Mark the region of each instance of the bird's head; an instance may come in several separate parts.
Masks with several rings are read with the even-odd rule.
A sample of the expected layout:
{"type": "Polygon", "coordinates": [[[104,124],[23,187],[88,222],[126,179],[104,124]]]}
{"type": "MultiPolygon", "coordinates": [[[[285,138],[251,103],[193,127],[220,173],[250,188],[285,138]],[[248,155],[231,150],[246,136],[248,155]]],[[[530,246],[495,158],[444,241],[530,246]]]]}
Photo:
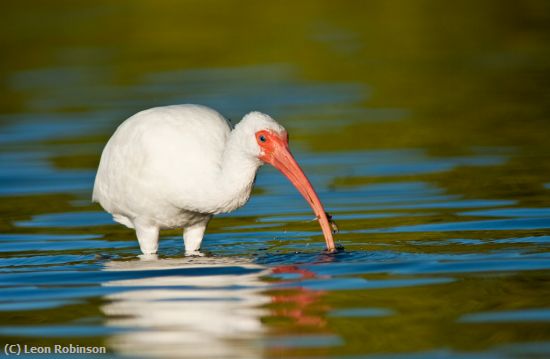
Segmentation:
{"type": "Polygon", "coordinates": [[[251,112],[245,116],[241,122],[236,127],[245,131],[247,150],[262,162],[270,164],[276,168],[287,177],[298,190],[310,205],[318,219],[324,235],[328,251],[335,251],[335,247],[332,235],[331,227],[326,213],[320,200],[308,179],[294,158],[289,149],[288,143],[289,137],[287,131],[271,117],[265,114],[258,112],[251,112]]]}

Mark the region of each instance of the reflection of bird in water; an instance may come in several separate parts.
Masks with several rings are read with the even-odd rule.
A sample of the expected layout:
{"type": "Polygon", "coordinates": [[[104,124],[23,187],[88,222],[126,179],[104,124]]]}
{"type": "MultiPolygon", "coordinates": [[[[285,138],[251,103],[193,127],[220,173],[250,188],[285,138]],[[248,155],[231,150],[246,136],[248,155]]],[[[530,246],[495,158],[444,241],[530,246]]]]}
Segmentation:
{"type": "Polygon", "coordinates": [[[106,326],[125,330],[110,337],[109,344],[117,352],[132,356],[162,358],[260,358],[270,351],[264,344],[269,343],[268,330],[263,323],[263,318],[289,318],[290,329],[298,327],[326,331],[326,314],[331,308],[321,300],[325,292],[300,287],[300,281],[318,278],[314,272],[294,265],[267,268],[243,259],[211,257],[188,257],[179,259],[145,261],[109,262],[104,270],[119,273],[128,279],[106,281],[103,286],[116,287],[115,293],[107,295],[101,309],[107,316],[106,326]],[[295,278],[278,282],[264,281],[260,278],[271,275],[290,275],[295,278]]]}
{"type": "Polygon", "coordinates": [[[157,253],[159,230],[166,228],[185,228],[184,237],[186,254],[198,254],[206,227],[213,214],[233,211],[246,203],[250,195],[257,170],[264,163],[271,164],[282,172],[290,180],[309,203],[321,225],[328,251],[335,251],[329,220],[315,191],[288,149],[288,136],[286,130],[269,116],[258,112],[248,113],[232,131],[226,119],[210,108],[194,105],[181,105],[153,108],[136,114],[120,125],[108,142],[103,152],[94,185],[93,200],[99,202],[105,210],[113,215],[114,220],[135,229],[141,250],[145,254],[157,253]]]}
{"type": "Polygon", "coordinates": [[[112,262],[107,265],[107,271],[141,271],[147,274],[141,278],[111,281],[103,284],[107,286],[125,287],[122,291],[106,296],[107,302],[101,309],[108,317],[106,325],[117,328],[132,328],[132,330],[116,334],[110,339],[110,346],[118,352],[134,356],[162,358],[261,358],[263,350],[260,342],[264,329],[260,318],[268,313],[260,307],[270,302],[270,297],[260,293],[268,286],[258,278],[268,273],[266,268],[243,260],[197,257],[181,259],[150,261],[112,262]],[[154,276],[156,270],[160,275],[154,276]]]}

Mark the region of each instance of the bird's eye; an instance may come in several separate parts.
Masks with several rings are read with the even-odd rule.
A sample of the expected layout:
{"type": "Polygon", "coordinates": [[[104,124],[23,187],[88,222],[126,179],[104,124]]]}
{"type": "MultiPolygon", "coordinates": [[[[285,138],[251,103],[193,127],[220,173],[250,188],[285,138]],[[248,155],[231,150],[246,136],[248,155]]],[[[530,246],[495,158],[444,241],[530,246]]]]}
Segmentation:
{"type": "Polygon", "coordinates": [[[264,135],[260,135],[259,138],[260,141],[262,142],[266,142],[267,140],[265,136],[264,135]]]}

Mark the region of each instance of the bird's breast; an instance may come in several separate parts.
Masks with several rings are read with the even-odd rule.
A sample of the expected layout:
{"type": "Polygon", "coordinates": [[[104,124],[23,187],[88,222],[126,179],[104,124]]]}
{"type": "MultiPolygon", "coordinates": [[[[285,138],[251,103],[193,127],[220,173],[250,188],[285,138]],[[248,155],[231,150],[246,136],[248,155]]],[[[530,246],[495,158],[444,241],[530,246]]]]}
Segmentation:
{"type": "Polygon", "coordinates": [[[163,213],[157,213],[152,220],[159,228],[163,229],[167,229],[182,228],[190,226],[203,221],[209,214],[202,213],[179,209],[174,209],[171,211],[166,211],[163,213]]]}

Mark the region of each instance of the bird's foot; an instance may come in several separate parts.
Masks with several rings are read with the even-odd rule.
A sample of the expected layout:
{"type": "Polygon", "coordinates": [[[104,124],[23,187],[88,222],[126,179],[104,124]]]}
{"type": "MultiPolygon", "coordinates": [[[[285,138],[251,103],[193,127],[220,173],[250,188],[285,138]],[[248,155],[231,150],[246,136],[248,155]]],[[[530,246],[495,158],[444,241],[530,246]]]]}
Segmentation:
{"type": "Polygon", "coordinates": [[[199,257],[203,257],[206,255],[198,250],[194,250],[196,251],[187,251],[185,252],[185,256],[192,256],[199,257]]]}
{"type": "Polygon", "coordinates": [[[150,254],[144,254],[138,255],[139,259],[142,261],[153,261],[158,260],[158,255],[156,254],[152,254],[148,253],[150,254]]]}

